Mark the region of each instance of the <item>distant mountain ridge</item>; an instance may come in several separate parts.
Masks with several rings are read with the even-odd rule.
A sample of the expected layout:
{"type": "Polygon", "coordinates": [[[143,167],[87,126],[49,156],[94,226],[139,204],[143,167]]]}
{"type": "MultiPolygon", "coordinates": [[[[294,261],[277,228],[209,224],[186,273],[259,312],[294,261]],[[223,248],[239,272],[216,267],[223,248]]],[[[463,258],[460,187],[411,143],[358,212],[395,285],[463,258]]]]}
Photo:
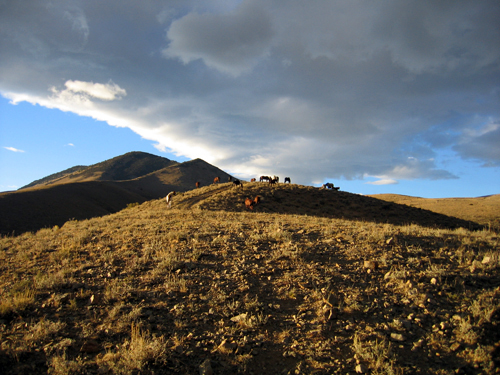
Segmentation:
{"type": "Polygon", "coordinates": [[[203,186],[211,184],[216,176],[222,181],[228,181],[229,174],[201,159],[197,159],[181,163],[162,157],[142,152],[130,152],[88,167],[76,166],[35,181],[17,191],[0,193],[0,234],[19,233],[63,224],[70,219],[81,220],[117,212],[131,203],[139,203],[164,196],[173,190],[181,192],[193,189],[197,181],[203,186]]]}
{"type": "Polygon", "coordinates": [[[40,179],[34,181],[18,189],[19,190],[49,183],[58,180],[63,177],[82,170],[88,167],[86,166],[75,166],[70,168],[69,168],[60,172],[55,173],[40,179]]]}
{"type": "Polygon", "coordinates": [[[179,163],[166,158],[142,152],[130,152],[90,166],[76,166],[54,174],[33,182],[21,188],[21,189],[59,184],[89,181],[121,181],[135,179],[156,171],[179,163]]]}

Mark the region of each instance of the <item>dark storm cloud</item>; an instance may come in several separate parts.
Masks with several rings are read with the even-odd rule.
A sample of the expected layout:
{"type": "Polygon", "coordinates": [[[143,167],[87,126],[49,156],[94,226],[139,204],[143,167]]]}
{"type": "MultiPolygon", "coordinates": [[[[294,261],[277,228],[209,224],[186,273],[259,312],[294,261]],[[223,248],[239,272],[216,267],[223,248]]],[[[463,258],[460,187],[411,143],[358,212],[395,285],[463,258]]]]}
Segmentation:
{"type": "Polygon", "coordinates": [[[249,176],[262,173],[294,174],[298,183],[320,182],[325,177],[351,179],[377,175],[382,183],[394,183],[399,179],[443,179],[456,177],[438,163],[440,152],[452,150],[460,157],[477,161],[486,166],[499,166],[498,154],[500,73],[500,3],[493,1],[386,1],[382,2],[342,1],[287,2],[254,0],[236,1],[130,1],[0,1],[0,92],[16,101],[25,100],[94,117],[116,126],[126,126],[165,149],[194,158],[201,157],[224,168],[249,176]]]}

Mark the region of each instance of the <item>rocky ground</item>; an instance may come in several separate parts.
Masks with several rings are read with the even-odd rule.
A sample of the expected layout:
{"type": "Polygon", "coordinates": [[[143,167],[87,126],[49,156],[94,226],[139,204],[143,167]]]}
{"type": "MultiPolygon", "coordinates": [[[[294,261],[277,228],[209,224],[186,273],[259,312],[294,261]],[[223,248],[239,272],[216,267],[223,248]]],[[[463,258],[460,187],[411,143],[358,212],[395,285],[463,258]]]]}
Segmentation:
{"type": "MultiPolygon", "coordinates": [[[[500,254],[498,234],[490,230],[447,229],[411,224],[387,224],[381,219],[360,220],[264,212],[266,200],[253,212],[245,212],[242,206],[232,211],[217,211],[215,202],[227,201],[230,194],[245,194],[214,187],[177,196],[173,210],[166,210],[164,200],[147,202],[112,215],[84,221],[71,221],[62,226],[0,239],[0,362],[5,374],[238,374],[330,374],[334,373],[409,374],[498,374],[500,359],[500,254]]],[[[272,191],[262,193],[272,207],[272,191]]]]}

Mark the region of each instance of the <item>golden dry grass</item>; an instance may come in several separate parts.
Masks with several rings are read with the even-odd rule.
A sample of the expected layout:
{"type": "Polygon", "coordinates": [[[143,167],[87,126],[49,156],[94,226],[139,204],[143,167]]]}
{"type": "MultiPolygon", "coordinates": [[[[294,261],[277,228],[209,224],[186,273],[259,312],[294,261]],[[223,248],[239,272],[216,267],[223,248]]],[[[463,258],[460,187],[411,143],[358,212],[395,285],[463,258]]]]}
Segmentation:
{"type": "Polygon", "coordinates": [[[172,209],[167,211],[164,199],[149,201],[100,218],[68,222],[62,226],[0,239],[0,364],[5,374],[172,374],[199,373],[199,366],[210,367],[215,374],[309,374],[356,373],[356,369],[377,374],[405,374],[494,373],[499,364],[500,261],[499,236],[494,230],[473,231],[458,226],[462,221],[409,208],[413,222],[396,222],[400,208],[360,196],[315,190],[292,185],[273,187],[247,183],[243,190],[222,183],[177,195],[172,209]],[[257,193],[263,198],[254,213],[244,210],[244,196],[257,193]],[[435,217],[442,227],[428,224],[435,217]],[[294,194],[298,202],[288,202],[294,194]]]}

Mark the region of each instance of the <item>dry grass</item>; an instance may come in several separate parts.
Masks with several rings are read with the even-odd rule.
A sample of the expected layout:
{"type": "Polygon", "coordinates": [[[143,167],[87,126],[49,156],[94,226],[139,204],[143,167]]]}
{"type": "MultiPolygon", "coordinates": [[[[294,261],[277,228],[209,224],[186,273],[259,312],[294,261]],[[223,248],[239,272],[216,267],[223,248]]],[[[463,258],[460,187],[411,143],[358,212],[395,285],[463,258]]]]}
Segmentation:
{"type": "MultiPolygon", "coordinates": [[[[215,374],[253,373],[258,374],[307,374],[356,373],[356,369],[375,374],[404,374],[494,373],[499,364],[500,254],[498,234],[490,230],[449,229],[404,222],[400,225],[384,222],[381,216],[363,220],[328,217],[328,207],[314,207],[315,194],[305,201],[308,191],[294,186],[261,189],[262,202],[255,212],[246,212],[241,199],[257,192],[258,185],[239,190],[221,184],[178,195],[171,210],[166,210],[164,200],[150,201],[101,218],[68,222],[62,226],[0,239],[0,363],[6,374],[146,374],[199,373],[198,366],[208,359],[215,374]],[[279,213],[279,203],[296,189],[301,192],[304,212],[319,211],[320,215],[279,213]]],[[[345,207],[350,205],[347,194],[330,198],[345,207]]]]}

